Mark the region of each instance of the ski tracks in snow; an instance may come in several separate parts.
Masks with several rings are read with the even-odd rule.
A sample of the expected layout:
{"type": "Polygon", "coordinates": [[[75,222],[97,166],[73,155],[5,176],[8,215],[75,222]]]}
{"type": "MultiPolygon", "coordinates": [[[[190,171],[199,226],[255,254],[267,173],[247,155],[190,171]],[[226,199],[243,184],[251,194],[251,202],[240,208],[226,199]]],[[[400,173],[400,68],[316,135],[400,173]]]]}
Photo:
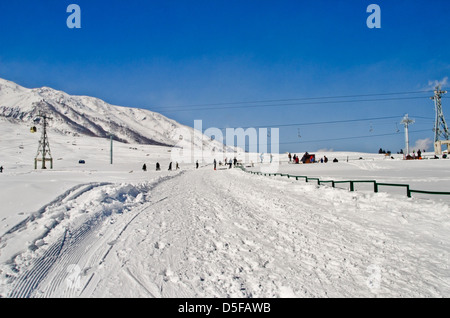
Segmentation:
{"type": "MultiPolygon", "coordinates": [[[[12,229],[0,242],[7,245],[18,232],[29,233],[31,225],[48,224],[51,215],[62,215],[39,240],[32,242],[36,248],[15,256],[2,269],[8,297],[384,297],[444,296],[449,294],[448,268],[448,220],[430,220],[430,231],[418,233],[413,224],[428,221],[429,213],[414,213],[414,201],[382,194],[352,193],[274,177],[270,178],[246,174],[236,169],[214,171],[209,167],[193,171],[188,171],[143,184],[87,184],[70,190],[40,211],[34,220],[29,220],[12,229]]],[[[430,202],[430,210],[435,209],[437,204],[430,202]]],[[[449,209],[443,205],[437,208],[449,209]]]]}
{"type": "Polygon", "coordinates": [[[152,204],[149,194],[152,188],[171,177],[160,177],[156,181],[137,184],[90,183],[73,187],[11,229],[0,238],[3,254],[14,248],[18,249],[0,268],[0,272],[2,276],[0,288],[3,297],[76,297],[81,295],[94,277],[97,267],[101,267],[113,246],[128,226],[142,211],[146,205],[152,204]]]}

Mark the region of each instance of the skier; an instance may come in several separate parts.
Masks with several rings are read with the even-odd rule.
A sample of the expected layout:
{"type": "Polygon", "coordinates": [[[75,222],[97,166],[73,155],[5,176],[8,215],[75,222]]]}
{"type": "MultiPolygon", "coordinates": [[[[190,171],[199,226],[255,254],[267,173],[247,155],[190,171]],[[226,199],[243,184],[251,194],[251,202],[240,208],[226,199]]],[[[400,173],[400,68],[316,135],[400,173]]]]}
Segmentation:
{"type": "Polygon", "coordinates": [[[3,166],[0,166],[0,173],[4,172],[3,171],[3,166]]]}
{"type": "Polygon", "coordinates": [[[144,171],[146,171],[146,165],[144,162],[142,169],[144,171]]]}
{"type": "Polygon", "coordinates": [[[199,164],[197,159],[196,164],[196,169],[200,168],[199,167],[199,164]]]}
{"type": "Polygon", "coordinates": [[[291,153],[288,154],[289,162],[291,162],[292,158],[292,157],[291,153]]]}
{"type": "Polygon", "coordinates": [[[160,171],[161,169],[160,170],[160,165],[157,161],[156,166],[156,171],[160,171]]]}
{"type": "Polygon", "coordinates": [[[216,166],[217,164],[216,159],[214,159],[214,170],[216,170],[216,166]]]}
{"type": "Polygon", "coordinates": [[[180,169],[179,168],[179,165],[177,161],[176,163],[176,170],[180,169]]]}
{"type": "Polygon", "coordinates": [[[237,163],[237,159],[235,156],[233,160],[234,167],[236,167],[237,163]]]}
{"type": "Polygon", "coordinates": [[[229,169],[231,169],[232,165],[232,160],[230,157],[229,162],[229,169]]]}
{"type": "Polygon", "coordinates": [[[172,162],[170,162],[168,170],[171,171],[172,169],[172,162]]]}

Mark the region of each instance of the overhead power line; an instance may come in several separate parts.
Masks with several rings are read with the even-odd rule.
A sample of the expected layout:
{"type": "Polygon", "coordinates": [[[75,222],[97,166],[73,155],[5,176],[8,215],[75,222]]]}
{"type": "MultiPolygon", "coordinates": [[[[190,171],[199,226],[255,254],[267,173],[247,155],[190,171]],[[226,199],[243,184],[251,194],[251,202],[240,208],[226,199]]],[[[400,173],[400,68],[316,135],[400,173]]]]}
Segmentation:
{"type": "MultiPolygon", "coordinates": [[[[400,119],[405,115],[399,115],[397,116],[374,117],[366,118],[353,119],[339,120],[330,121],[310,122],[295,123],[283,124],[273,124],[263,125],[243,126],[235,127],[238,128],[246,129],[249,128],[277,128],[286,127],[301,126],[322,125],[333,124],[348,123],[355,122],[374,121],[392,119],[400,119]]],[[[433,120],[433,118],[429,117],[417,116],[413,117],[423,119],[433,120]]],[[[225,127],[223,128],[217,128],[220,130],[225,130],[233,127],[225,127]]]]}
{"type": "MultiPolygon", "coordinates": [[[[238,127],[243,129],[248,128],[276,128],[281,127],[298,126],[302,126],[319,125],[326,124],[347,123],[354,122],[371,121],[382,120],[400,118],[403,116],[401,115],[397,116],[390,116],[382,117],[364,118],[357,119],[339,120],[332,121],[310,122],[297,123],[285,124],[276,124],[264,125],[254,126],[238,127]]],[[[221,130],[225,130],[227,128],[218,128],[221,130]]]]}
{"type": "Polygon", "coordinates": [[[380,101],[410,100],[415,99],[422,99],[426,96],[414,97],[404,97],[386,98],[364,99],[338,100],[332,100],[324,101],[324,99],[360,98],[365,97],[388,96],[428,93],[431,91],[425,91],[404,92],[392,93],[366,94],[316,97],[289,99],[265,100],[251,101],[229,102],[219,103],[199,104],[195,104],[164,107],[158,107],[151,109],[154,111],[163,111],[167,112],[184,111],[213,110],[227,109],[246,108],[271,107],[289,106],[312,105],[339,103],[371,102],[380,101]],[[321,100],[316,102],[311,102],[315,100],[321,100]],[[295,102],[296,103],[284,103],[287,102],[295,102]],[[262,103],[271,103],[269,104],[260,104],[262,103]],[[257,104],[255,105],[249,105],[251,104],[257,104]]]}
{"type": "MultiPolygon", "coordinates": [[[[315,142],[336,141],[341,140],[360,139],[369,138],[380,137],[398,135],[400,135],[400,133],[386,133],[382,134],[365,135],[359,136],[353,136],[347,137],[333,138],[317,140],[297,141],[279,143],[280,145],[285,144],[293,144],[310,143],[315,142]]],[[[421,130],[417,130],[411,131],[408,133],[418,133],[423,132],[430,131],[430,129],[425,129],[421,130]]]]}
{"type": "MultiPolygon", "coordinates": [[[[343,140],[362,139],[380,137],[390,136],[397,135],[402,135],[399,133],[386,133],[382,134],[374,134],[368,135],[354,136],[335,138],[320,139],[314,140],[298,141],[280,142],[279,145],[292,145],[296,144],[298,145],[306,143],[316,143],[320,142],[337,141],[343,140]]],[[[410,133],[418,133],[430,131],[430,129],[424,129],[422,130],[418,130],[410,131],[410,133]]],[[[250,146],[257,146],[260,144],[253,144],[251,145],[247,145],[250,146]]],[[[268,138],[269,142],[270,138],[268,138]]]]}

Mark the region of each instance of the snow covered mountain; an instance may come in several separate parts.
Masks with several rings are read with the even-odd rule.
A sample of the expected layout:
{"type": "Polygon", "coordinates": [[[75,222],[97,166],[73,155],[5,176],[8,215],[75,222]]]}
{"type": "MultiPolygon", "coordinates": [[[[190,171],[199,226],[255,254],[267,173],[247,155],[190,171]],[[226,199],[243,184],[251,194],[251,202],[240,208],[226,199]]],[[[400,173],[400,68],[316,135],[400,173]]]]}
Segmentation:
{"type": "Polygon", "coordinates": [[[111,105],[97,98],[85,96],[73,96],[64,92],[45,87],[31,89],[23,87],[13,82],[0,78],[0,118],[19,124],[33,126],[33,121],[41,111],[53,118],[49,124],[49,129],[67,135],[83,135],[109,138],[111,131],[115,140],[127,143],[132,143],[169,146],[188,144],[198,148],[203,142],[203,149],[214,149],[218,151],[223,151],[223,144],[204,136],[200,133],[194,134],[194,128],[183,125],[160,114],[148,110],[111,105]]]}

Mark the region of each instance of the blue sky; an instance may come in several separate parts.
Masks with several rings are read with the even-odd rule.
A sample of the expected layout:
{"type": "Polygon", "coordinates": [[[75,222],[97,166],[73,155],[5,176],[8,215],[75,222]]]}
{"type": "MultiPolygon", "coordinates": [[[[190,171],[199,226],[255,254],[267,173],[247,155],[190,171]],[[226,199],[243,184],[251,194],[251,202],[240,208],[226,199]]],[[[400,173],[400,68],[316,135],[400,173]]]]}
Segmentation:
{"type": "MultiPolygon", "coordinates": [[[[450,72],[450,25],[448,21],[450,2],[446,0],[414,1],[349,0],[285,1],[216,0],[202,1],[75,0],[67,1],[35,0],[0,1],[0,77],[14,81],[26,87],[48,86],[74,94],[95,96],[113,104],[154,110],[191,127],[196,119],[203,119],[203,128],[280,126],[280,151],[302,152],[323,149],[376,152],[380,148],[396,152],[405,147],[403,130],[399,122],[406,112],[417,121],[410,128],[411,148],[418,139],[433,139],[434,104],[428,97],[432,94],[374,95],[370,97],[303,100],[309,98],[414,92],[432,89],[434,80],[444,82],[450,72]],[[381,7],[381,29],[368,29],[366,7],[373,2],[381,7]],[[66,24],[68,4],[77,3],[81,9],[81,29],[69,29],[66,24]],[[348,120],[367,119],[363,121],[312,125],[311,123],[348,120]],[[267,102],[268,100],[294,100],[289,102],[267,102]],[[246,103],[254,101],[267,101],[263,103],[246,103]]],[[[444,112],[450,120],[450,112],[446,97],[443,101],[444,112]]]]}

